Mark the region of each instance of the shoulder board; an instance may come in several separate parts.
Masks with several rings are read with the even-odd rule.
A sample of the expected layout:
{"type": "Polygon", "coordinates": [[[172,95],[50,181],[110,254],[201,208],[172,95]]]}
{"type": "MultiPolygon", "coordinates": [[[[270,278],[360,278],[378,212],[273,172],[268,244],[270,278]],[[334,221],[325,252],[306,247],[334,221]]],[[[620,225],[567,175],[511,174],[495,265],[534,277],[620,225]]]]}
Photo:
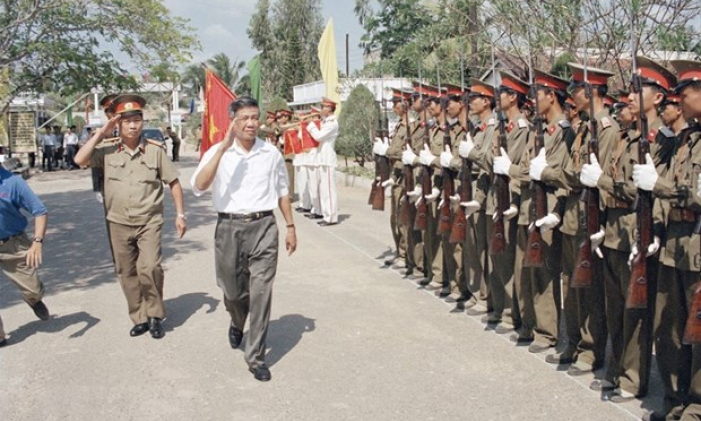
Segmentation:
{"type": "Polygon", "coordinates": [[[561,120],[560,120],[558,124],[564,129],[564,128],[568,128],[572,126],[571,125],[569,121],[565,119],[561,120]]]}
{"type": "Polygon", "coordinates": [[[494,118],[490,118],[487,124],[488,126],[492,126],[496,124],[496,120],[494,118]]]}
{"type": "Polygon", "coordinates": [[[661,134],[668,138],[672,138],[676,136],[675,135],[673,131],[667,127],[661,127],[659,131],[661,134]]]}
{"type": "Polygon", "coordinates": [[[527,128],[528,126],[529,125],[527,120],[523,119],[519,119],[518,122],[518,127],[521,128],[527,128]]]}
{"type": "Polygon", "coordinates": [[[600,119],[601,126],[602,128],[606,128],[611,127],[612,123],[609,117],[604,117],[600,119]]]}
{"type": "Polygon", "coordinates": [[[110,143],[119,141],[122,138],[118,137],[113,137],[104,139],[103,140],[101,143],[110,143]]]}
{"type": "Polygon", "coordinates": [[[416,119],[412,117],[409,118],[409,123],[412,124],[416,121],[416,119]]]}
{"type": "Polygon", "coordinates": [[[166,146],[164,142],[160,142],[157,140],[152,139],[148,138],[145,138],[145,141],[148,143],[163,149],[166,149],[166,146]]]}

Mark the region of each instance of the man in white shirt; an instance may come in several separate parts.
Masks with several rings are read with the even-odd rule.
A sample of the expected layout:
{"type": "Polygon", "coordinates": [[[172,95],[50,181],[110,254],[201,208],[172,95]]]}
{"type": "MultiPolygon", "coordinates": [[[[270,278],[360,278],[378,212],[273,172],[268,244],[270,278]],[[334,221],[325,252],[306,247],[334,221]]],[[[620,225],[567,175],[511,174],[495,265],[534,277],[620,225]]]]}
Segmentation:
{"type": "Polygon", "coordinates": [[[42,139],[42,170],[53,171],[53,164],[55,151],[56,141],[55,135],[52,132],[51,127],[45,127],[46,133],[42,139]],[[46,168],[48,164],[48,169],[46,168]]]}
{"type": "Polygon", "coordinates": [[[245,322],[250,313],[249,336],[246,345],[245,358],[254,377],[260,381],[268,381],[272,377],[265,363],[265,342],[269,323],[273,282],[276,274],[278,254],[278,230],[272,209],[278,206],[286,222],[286,248],[290,256],[296,249],[296,235],[293,221],[284,159],[276,147],[258,138],[259,118],[259,109],[257,101],[249,97],[241,97],[231,103],[229,110],[232,121],[223,140],[206,152],[191,179],[193,193],[198,197],[213,184],[213,203],[219,215],[215,235],[215,261],[217,282],[224,292],[224,303],[232,318],[229,330],[230,345],[235,348],[241,344],[245,322]]]}
{"type": "Polygon", "coordinates": [[[320,227],[338,224],[338,209],[335,173],[337,162],[337,157],[335,151],[335,142],[339,132],[339,124],[334,114],[336,107],[336,103],[328,98],[323,98],[321,112],[322,120],[321,127],[317,128],[313,122],[307,125],[307,129],[310,134],[319,144],[316,157],[317,168],[312,177],[312,189],[318,189],[320,205],[323,218],[319,223],[320,227]]]}
{"type": "Polygon", "coordinates": [[[76,126],[74,125],[69,128],[68,133],[64,137],[64,147],[66,151],[67,161],[70,170],[79,168],[74,161],[75,154],[77,153],[78,147],[79,139],[76,133],[76,126]]]}

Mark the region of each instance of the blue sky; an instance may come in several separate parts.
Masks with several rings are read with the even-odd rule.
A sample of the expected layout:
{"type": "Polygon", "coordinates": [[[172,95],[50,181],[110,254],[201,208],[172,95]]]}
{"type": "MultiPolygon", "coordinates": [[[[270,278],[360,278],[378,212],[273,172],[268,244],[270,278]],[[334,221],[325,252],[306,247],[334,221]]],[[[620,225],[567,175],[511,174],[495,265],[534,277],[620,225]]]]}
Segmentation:
{"type": "MultiPolygon", "coordinates": [[[[195,52],[194,61],[202,61],[220,52],[226,53],[232,58],[249,61],[256,53],[252,48],[246,33],[250,19],[255,10],[256,0],[164,0],[165,4],[173,14],[189,19],[190,25],[196,29],[203,51],[195,52]]],[[[358,46],[363,30],[353,12],[354,0],[322,0],[322,14],[326,22],[332,16],[334,21],[339,70],[345,71],[345,34],[349,33],[349,59],[351,72],[362,67],[362,49],[358,46]]]]}

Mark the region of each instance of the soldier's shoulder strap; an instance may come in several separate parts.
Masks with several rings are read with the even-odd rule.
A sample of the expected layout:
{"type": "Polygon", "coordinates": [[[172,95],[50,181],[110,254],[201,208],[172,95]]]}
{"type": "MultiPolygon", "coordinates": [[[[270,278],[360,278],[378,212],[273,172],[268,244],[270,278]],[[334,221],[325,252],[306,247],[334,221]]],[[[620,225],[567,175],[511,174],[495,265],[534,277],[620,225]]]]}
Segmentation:
{"type": "Polygon", "coordinates": [[[658,133],[663,136],[667,138],[673,138],[676,136],[674,132],[669,128],[665,126],[664,126],[660,128],[658,133]]]}
{"type": "Polygon", "coordinates": [[[144,138],[145,142],[152,145],[156,146],[164,150],[166,149],[166,146],[164,142],[161,142],[157,140],[149,138],[144,138]]]}
{"type": "Polygon", "coordinates": [[[572,127],[569,121],[565,119],[563,119],[558,122],[559,126],[564,129],[572,127]]]}

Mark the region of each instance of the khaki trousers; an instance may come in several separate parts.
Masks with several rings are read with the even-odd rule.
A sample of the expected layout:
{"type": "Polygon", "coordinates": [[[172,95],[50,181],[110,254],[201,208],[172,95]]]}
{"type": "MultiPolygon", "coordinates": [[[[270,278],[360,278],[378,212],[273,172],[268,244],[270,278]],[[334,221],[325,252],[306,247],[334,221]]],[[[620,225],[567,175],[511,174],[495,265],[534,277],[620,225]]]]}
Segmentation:
{"type": "Polygon", "coordinates": [[[215,232],[215,259],[217,283],[223,291],[226,309],[230,313],[233,325],[243,331],[246,321],[250,317],[248,337],[246,343],[245,358],[250,367],[256,368],[265,362],[265,347],[271,309],[273,284],[277,269],[278,251],[278,231],[275,219],[272,215],[253,221],[238,220],[219,218],[215,232]]]}
{"type": "MultiPolygon", "coordinates": [[[[396,255],[399,259],[407,259],[407,250],[408,228],[399,224],[398,223],[400,206],[400,202],[403,197],[405,192],[403,184],[397,184],[391,187],[390,214],[390,228],[395,245],[396,255]]],[[[409,266],[409,262],[407,261],[407,266],[409,266]]]]}
{"type": "Polygon", "coordinates": [[[295,201],[295,168],[292,163],[292,159],[285,159],[285,165],[287,172],[288,176],[289,192],[289,197],[291,201],[295,201]]]}
{"type": "Polygon", "coordinates": [[[162,260],[161,241],[163,224],[159,223],[136,226],[130,226],[109,222],[108,224],[115,261],[116,272],[127,302],[129,315],[134,324],[146,323],[149,317],[164,318],[165,312],[163,301],[164,272],[161,264],[162,260]]]}
{"type": "MultiPolygon", "coordinates": [[[[616,384],[625,390],[638,396],[644,396],[647,392],[649,377],[651,357],[651,335],[650,328],[654,304],[649,304],[647,309],[625,309],[625,303],[627,296],[631,270],[628,265],[629,252],[602,247],[604,256],[604,277],[606,297],[606,318],[608,330],[612,341],[612,357],[606,375],[606,379],[616,384]]],[[[648,280],[654,283],[654,272],[649,269],[655,266],[652,258],[648,258],[648,280]]]]}
{"type": "Polygon", "coordinates": [[[528,244],[528,226],[519,224],[518,228],[516,257],[514,275],[516,293],[518,300],[522,324],[522,335],[528,337],[533,336],[536,343],[555,346],[558,338],[558,311],[553,290],[555,279],[559,281],[560,275],[561,257],[560,252],[561,248],[560,233],[552,230],[541,233],[543,241],[543,267],[527,268],[523,266],[528,244]]]}
{"type": "Polygon", "coordinates": [[[576,356],[578,361],[582,361],[594,365],[604,362],[607,337],[605,318],[605,300],[603,286],[602,260],[595,256],[594,264],[598,266],[597,272],[599,276],[592,280],[590,288],[571,288],[571,280],[579,247],[585,236],[581,235],[574,236],[563,233],[562,238],[562,289],[564,300],[563,309],[565,321],[565,327],[568,340],[565,352],[569,352],[576,356]]]}
{"type": "Polygon", "coordinates": [[[697,346],[684,345],[682,341],[686,323],[692,303],[696,284],[699,280],[699,273],[660,265],[656,301],[655,326],[654,331],[656,355],[660,374],[664,387],[664,406],[666,411],[679,417],[684,410],[686,404],[692,402],[701,403],[701,349],[697,346]]]}
{"type": "Polygon", "coordinates": [[[21,233],[9,239],[4,243],[0,244],[0,268],[7,278],[17,286],[21,293],[24,299],[29,305],[33,305],[42,299],[44,292],[44,287],[37,275],[36,269],[26,265],[26,256],[32,242],[25,233],[21,233]]]}
{"type": "MultiPolygon", "coordinates": [[[[489,256],[492,269],[489,273],[489,279],[494,315],[512,318],[506,322],[513,322],[514,326],[520,326],[521,322],[516,299],[514,292],[514,267],[516,248],[516,237],[517,227],[516,222],[504,220],[506,240],[506,248],[502,253],[489,256]]],[[[489,242],[494,234],[494,223],[492,215],[486,215],[487,250],[489,247],[489,242]]]]}

